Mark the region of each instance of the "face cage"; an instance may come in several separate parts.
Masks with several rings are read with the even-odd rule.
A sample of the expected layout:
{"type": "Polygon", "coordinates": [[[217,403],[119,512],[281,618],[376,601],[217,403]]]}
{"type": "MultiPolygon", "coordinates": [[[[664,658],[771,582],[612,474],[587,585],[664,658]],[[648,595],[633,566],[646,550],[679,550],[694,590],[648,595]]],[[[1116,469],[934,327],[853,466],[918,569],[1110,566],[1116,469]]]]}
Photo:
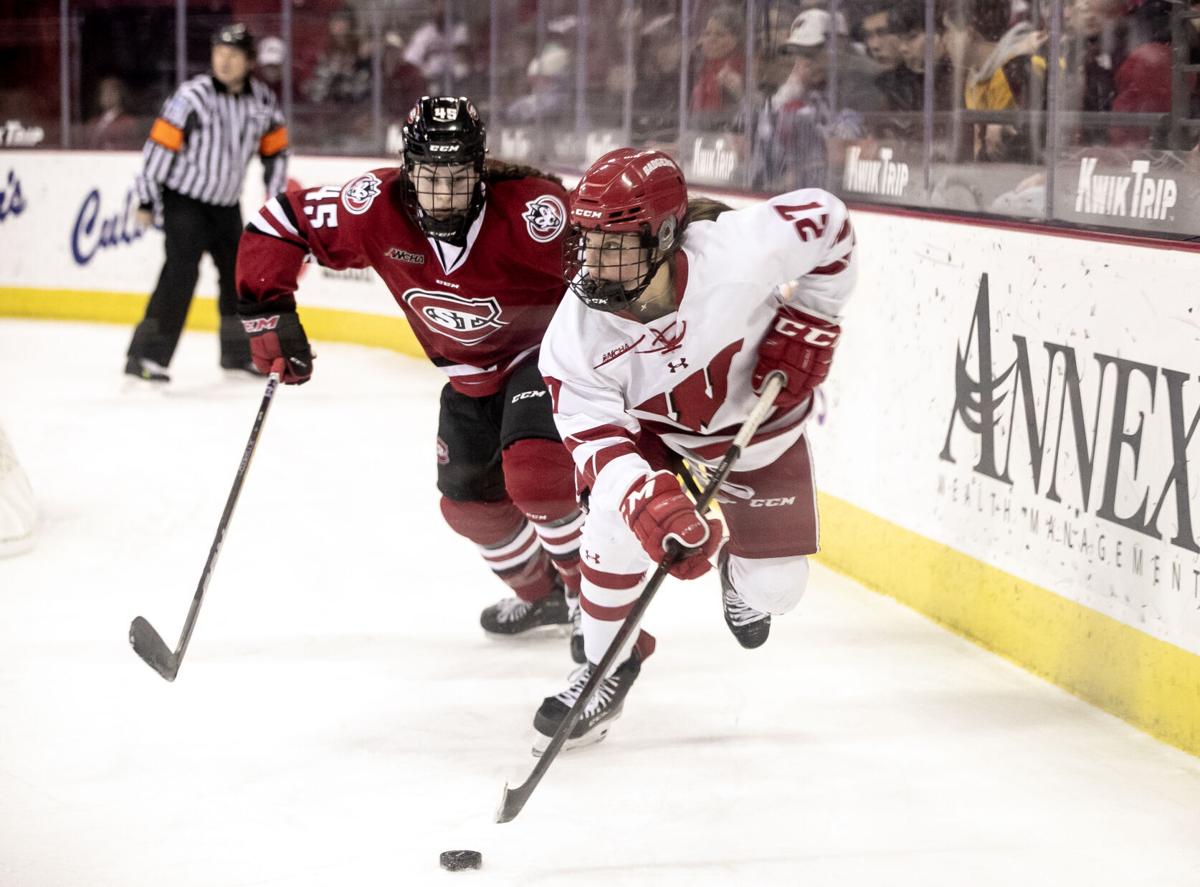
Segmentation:
{"type": "MultiPolygon", "coordinates": [[[[584,268],[586,234],[599,229],[584,229],[574,224],[563,241],[563,258],[564,278],[573,294],[589,308],[612,313],[626,311],[643,294],[663,261],[663,257],[653,258],[657,241],[644,229],[639,236],[638,258],[636,262],[613,265],[604,264],[603,270],[611,273],[633,269],[629,277],[637,280],[636,284],[628,288],[621,278],[628,276],[622,273],[616,281],[593,276],[584,268]]],[[[620,237],[629,232],[606,232],[606,236],[620,237]]]]}
{"type": "MultiPolygon", "coordinates": [[[[425,205],[433,206],[435,202],[435,187],[427,180],[419,183],[415,174],[417,166],[437,167],[443,165],[457,166],[463,164],[441,164],[413,160],[405,157],[406,174],[405,204],[412,217],[427,236],[441,240],[454,241],[463,239],[482,208],[484,200],[484,190],[482,182],[482,161],[476,163],[473,173],[465,173],[453,176],[450,181],[451,203],[458,202],[453,198],[469,198],[467,207],[464,211],[435,214],[425,209],[425,205]]],[[[436,193],[444,195],[444,190],[436,193]]]]}

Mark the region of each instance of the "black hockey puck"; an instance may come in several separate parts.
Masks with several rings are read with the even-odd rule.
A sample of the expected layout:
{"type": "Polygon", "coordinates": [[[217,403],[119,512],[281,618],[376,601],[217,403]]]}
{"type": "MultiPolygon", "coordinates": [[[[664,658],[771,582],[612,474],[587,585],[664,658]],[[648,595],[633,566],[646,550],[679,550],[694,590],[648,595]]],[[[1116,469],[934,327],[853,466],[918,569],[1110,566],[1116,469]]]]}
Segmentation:
{"type": "Polygon", "coordinates": [[[442,868],[451,871],[456,871],[468,869],[480,869],[482,862],[482,854],[474,850],[451,850],[440,853],[440,864],[442,868]]]}

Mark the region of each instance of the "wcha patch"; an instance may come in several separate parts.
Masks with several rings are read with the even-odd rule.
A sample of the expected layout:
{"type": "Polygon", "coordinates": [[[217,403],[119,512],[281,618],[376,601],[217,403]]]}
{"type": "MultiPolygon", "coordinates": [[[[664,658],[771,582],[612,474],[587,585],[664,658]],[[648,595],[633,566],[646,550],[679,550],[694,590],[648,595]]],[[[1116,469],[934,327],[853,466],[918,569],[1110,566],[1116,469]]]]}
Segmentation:
{"type": "Polygon", "coordinates": [[[415,253],[395,247],[390,247],[387,251],[386,255],[391,259],[412,264],[425,264],[426,260],[425,256],[421,254],[415,253]]]}
{"type": "Polygon", "coordinates": [[[380,193],[381,180],[372,173],[367,173],[352,180],[343,187],[341,193],[342,204],[347,211],[355,215],[361,215],[367,211],[375,199],[380,193]]]}
{"type": "Polygon", "coordinates": [[[526,203],[526,212],[521,215],[526,222],[528,232],[532,239],[540,243],[546,243],[554,240],[562,233],[565,224],[566,212],[563,204],[556,196],[546,194],[526,203]]]}

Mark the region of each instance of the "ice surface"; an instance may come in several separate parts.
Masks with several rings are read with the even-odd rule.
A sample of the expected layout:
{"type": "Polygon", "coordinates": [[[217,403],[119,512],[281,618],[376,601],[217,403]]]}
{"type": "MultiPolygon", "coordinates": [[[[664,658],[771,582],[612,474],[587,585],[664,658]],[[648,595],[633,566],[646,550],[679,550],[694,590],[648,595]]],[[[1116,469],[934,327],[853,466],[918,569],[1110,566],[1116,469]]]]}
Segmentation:
{"type": "Polygon", "coordinates": [[[565,641],[490,643],[477,627],[478,611],[504,593],[469,547],[440,522],[434,485],[435,426],[441,375],[430,366],[385,351],[321,344],[312,383],[281,390],[271,413],[178,681],[169,685],[134,655],[125,639],[131,617],[144,614],[172,645],[185,616],[264,386],[222,378],[213,334],[185,335],[168,392],[127,391],[121,371],[128,328],[0,319],[0,414],[39,497],[44,522],[34,551],[0,563],[0,884],[4,887],[213,887],[436,884],[587,885],[1200,885],[1200,763],[820,567],[799,610],[775,623],[769,644],[753,653],[739,648],[722,623],[716,579],[666,585],[646,618],[660,643],[605,743],[560,757],[514,824],[491,822],[504,781],[520,782],[530,769],[531,718],[542,696],[561,689],[571,667],[565,641]],[[466,847],[484,853],[480,872],[448,873],[438,868],[439,851],[466,847]]]}

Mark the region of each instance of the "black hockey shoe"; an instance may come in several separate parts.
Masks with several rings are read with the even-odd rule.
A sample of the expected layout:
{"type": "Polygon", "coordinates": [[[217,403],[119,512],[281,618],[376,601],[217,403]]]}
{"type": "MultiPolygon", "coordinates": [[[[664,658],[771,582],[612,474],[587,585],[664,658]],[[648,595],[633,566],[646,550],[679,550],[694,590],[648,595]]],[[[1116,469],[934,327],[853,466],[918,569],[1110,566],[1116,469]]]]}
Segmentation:
{"type": "Polygon", "coordinates": [[[586,662],[584,639],[582,623],[582,615],[581,600],[579,595],[570,595],[566,598],[571,617],[570,652],[572,660],[578,664],[582,664],[586,662]]]}
{"type": "Polygon", "coordinates": [[[170,377],[166,368],[151,360],[130,356],[127,361],[125,369],[125,374],[150,382],[161,383],[169,383],[170,377]]]}
{"type": "Polygon", "coordinates": [[[722,548],[718,558],[724,616],[727,626],[742,647],[752,649],[759,647],[765,643],[769,635],[771,620],[770,614],[759,611],[749,606],[733,585],[729,577],[728,564],[729,558],[727,546],[722,548]]]}
{"type": "MultiPolygon", "coordinates": [[[[635,649],[628,658],[603,680],[563,745],[563,750],[594,744],[604,739],[611,723],[621,715],[624,699],[640,671],[642,657],[635,649]]],[[[595,667],[592,663],[586,663],[572,673],[570,687],[554,696],[546,697],[534,717],[535,739],[532,751],[535,757],[540,757],[573,704],[578,700],[595,667]]]]}
{"type": "Polygon", "coordinates": [[[480,624],[487,633],[494,635],[518,635],[543,627],[558,627],[565,632],[567,627],[571,625],[571,614],[561,586],[557,586],[549,595],[533,602],[525,601],[515,596],[506,598],[483,610],[480,617],[480,624]]]}

